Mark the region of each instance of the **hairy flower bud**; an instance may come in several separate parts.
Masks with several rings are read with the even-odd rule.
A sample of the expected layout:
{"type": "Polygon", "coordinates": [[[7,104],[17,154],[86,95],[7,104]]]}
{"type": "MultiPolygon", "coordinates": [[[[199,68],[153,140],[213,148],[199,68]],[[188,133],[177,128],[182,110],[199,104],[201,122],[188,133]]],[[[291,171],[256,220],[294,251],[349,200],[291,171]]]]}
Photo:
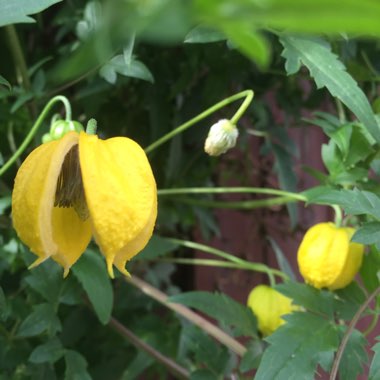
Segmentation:
{"type": "Polygon", "coordinates": [[[226,152],[235,146],[238,135],[238,131],[235,125],[229,120],[223,119],[212,125],[209,131],[204,147],[205,152],[212,156],[218,156],[226,152]]]}

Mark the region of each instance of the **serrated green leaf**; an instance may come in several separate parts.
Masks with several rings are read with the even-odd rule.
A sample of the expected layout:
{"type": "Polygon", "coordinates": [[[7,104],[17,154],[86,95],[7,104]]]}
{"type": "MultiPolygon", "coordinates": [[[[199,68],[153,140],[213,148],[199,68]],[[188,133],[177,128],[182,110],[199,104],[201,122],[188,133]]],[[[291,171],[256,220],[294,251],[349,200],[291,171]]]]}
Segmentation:
{"type": "Polygon", "coordinates": [[[102,324],[107,324],[111,316],[113,305],[113,291],[110,279],[107,272],[105,264],[100,255],[90,250],[87,250],[78,261],[72,269],[73,273],[85,290],[98,318],[102,324]]]}
{"type": "Polygon", "coordinates": [[[226,40],[226,36],[224,34],[217,30],[207,27],[203,25],[198,25],[189,32],[186,36],[184,42],[187,43],[206,43],[217,42],[226,40]]]}
{"type": "Polygon", "coordinates": [[[285,68],[289,75],[297,72],[303,63],[309,70],[311,75],[314,79],[318,88],[326,87],[332,95],[341,100],[356,116],[367,128],[374,139],[380,143],[380,128],[375,118],[370,105],[364,93],[358,86],[356,82],[347,72],[345,67],[335,54],[332,53],[330,45],[324,40],[308,37],[284,35],[280,37],[280,41],[284,47],[282,55],[286,60],[285,68]]]}
{"type": "MultiPolygon", "coordinates": [[[[374,353],[370,367],[368,380],[378,380],[380,377],[380,342],[377,342],[371,349],[374,353]]],[[[379,340],[379,336],[375,339],[379,340]]]]}
{"type": "Polygon", "coordinates": [[[59,2],[62,0],[20,0],[16,1],[0,0],[0,27],[11,24],[20,23],[29,23],[34,22],[33,18],[29,17],[29,15],[34,14],[40,12],[54,4],[59,2]]]}
{"type": "Polygon", "coordinates": [[[366,348],[367,341],[364,336],[361,332],[357,330],[353,330],[350,336],[347,344],[344,351],[339,367],[339,378],[346,380],[357,380],[359,374],[363,373],[363,365],[367,362],[368,358],[366,348]]]}
{"type": "Polygon", "coordinates": [[[294,304],[302,306],[308,310],[331,317],[334,315],[334,295],[332,292],[323,290],[318,290],[308,285],[296,282],[290,281],[286,281],[286,282],[276,285],[276,290],[288,297],[292,299],[294,304]]]}
{"type": "Polygon", "coordinates": [[[178,248],[178,244],[174,243],[168,239],[161,237],[157,235],[153,235],[147,245],[139,254],[140,255],[135,256],[135,260],[148,260],[162,256],[171,252],[178,248]]]}
{"type": "Polygon", "coordinates": [[[61,330],[61,324],[58,318],[52,305],[45,303],[36,306],[31,314],[23,321],[18,330],[17,335],[21,337],[29,337],[38,335],[48,330],[52,335],[61,330]]]}
{"type": "Polygon", "coordinates": [[[256,319],[251,310],[230,298],[224,294],[204,292],[202,291],[194,291],[173,296],[169,298],[169,302],[179,303],[187,306],[195,308],[215,319],[221,323],[228,326],[232,326],[236,328],[236,333],[247,336],[256,336],[257,334],[256,319]]]}
{"type": "Polygon", "coordinates": [[[65,351],[59,339],[58,338],[54,338],[49,341],[43,344],[36,347],[32,352],[29,358],[30,362],[38,364],[47,362],[52,363],[56,362],[59,359],[64,355],[65,351]]]}
{"type": "Polygon", "coordinates": [[[91,376],[87,373],[87,363],[84,357],[79,353],[75,351],[71,350],[66,350],[65,355],[65,359],[66,367],[64,380],[92,380],[91,376]]]}
{"type": "Polygon", "coordinates": [[[351,190],[338,190],[325,187],[317,187],[304,192],[301,194],[305,195],[310,203],[333,205],[334,204],[341,206],[349,214],[356,215],[367,214],[380,221],[380,198],[375,194],[371,192],[357,189],[351,190]]]}
{"type": "Polygon", "coordinates": [[[380,243],[380,238],[379,234],[380,230],[380,222],[369,222],[364,224],[356,231],[351,240],[354,242],[361,243],[367,245],[378,243],[380,243]]]}
{"type": "Polygon", "coordinates": [[[254,380],[289,380],[310,379],[314,378],[317,365],[321,362],[322,358],[326,362],[326,355],[333,356],[339,342],[338,337],[338,332],[334,324],[320,316],[304,312],[295,312],[284,317],[287,322],[266,339],[270,345],[265,351],[256,375],[254,380]]]}
{"type": "Polygon", "coordinates": [[[8,88],[8,90],[11,90],[12,88],[10,84],[4,77],[0,75],[0,85],[2,85],[8,88]]]}

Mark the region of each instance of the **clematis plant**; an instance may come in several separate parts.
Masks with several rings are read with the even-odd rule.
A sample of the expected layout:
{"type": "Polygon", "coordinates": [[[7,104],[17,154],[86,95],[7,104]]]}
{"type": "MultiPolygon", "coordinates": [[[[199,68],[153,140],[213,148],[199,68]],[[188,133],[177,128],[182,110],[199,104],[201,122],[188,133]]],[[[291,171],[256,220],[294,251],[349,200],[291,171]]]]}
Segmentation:
{"type": "Polygon", "coordinates": [[[50,257],[64,268],[64,277],[68,274],[70,268],[78,259],[85,250],[93,235],[106,259],[109,276],[114,277],[113,266],[126,275],[125,263],[146,246],[152,234],[157,214],[157,192],[155,180],[150,165],[143,149],[134,141],[125,137],[118,137],[102,140],[94,134],[71,131],[59,139],[42,144],[30,153],[17,173],[12,197],[13,223],[19,237],[38,258],[30,267],[35,267],[50,257]]]}

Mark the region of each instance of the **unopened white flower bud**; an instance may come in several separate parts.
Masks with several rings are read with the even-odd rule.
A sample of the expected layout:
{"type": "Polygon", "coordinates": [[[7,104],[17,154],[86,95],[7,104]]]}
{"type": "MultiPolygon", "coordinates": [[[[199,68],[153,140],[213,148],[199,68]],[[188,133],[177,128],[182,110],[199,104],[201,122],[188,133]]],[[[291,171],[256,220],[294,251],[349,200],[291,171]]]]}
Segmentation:
{"type": "Polygon", "coordinates": [[[226,152],[230,149],[234,147],[236,143],[238,135],[238,130],[234,124],[230,120],[222,119],[215,124],[211,126],[204,147],[205,152],[211,156],[218,156],[226,152]]]}

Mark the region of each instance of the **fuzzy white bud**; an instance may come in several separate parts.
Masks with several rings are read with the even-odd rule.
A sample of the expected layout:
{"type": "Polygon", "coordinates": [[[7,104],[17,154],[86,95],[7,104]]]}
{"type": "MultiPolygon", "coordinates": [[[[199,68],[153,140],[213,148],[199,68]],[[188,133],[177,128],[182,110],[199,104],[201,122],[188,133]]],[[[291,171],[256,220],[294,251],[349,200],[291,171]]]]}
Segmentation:
{"type": "Polygon", "coordinates": [[[238,130],[235,125],[231,123],[231,121],[226,119],[222,119],[215,124],[211,126],[204,147],[205,152],[211,156],[218,156],[226,152],[230,149],[234,147],[236,143],[238,135],[238,130]]]}

